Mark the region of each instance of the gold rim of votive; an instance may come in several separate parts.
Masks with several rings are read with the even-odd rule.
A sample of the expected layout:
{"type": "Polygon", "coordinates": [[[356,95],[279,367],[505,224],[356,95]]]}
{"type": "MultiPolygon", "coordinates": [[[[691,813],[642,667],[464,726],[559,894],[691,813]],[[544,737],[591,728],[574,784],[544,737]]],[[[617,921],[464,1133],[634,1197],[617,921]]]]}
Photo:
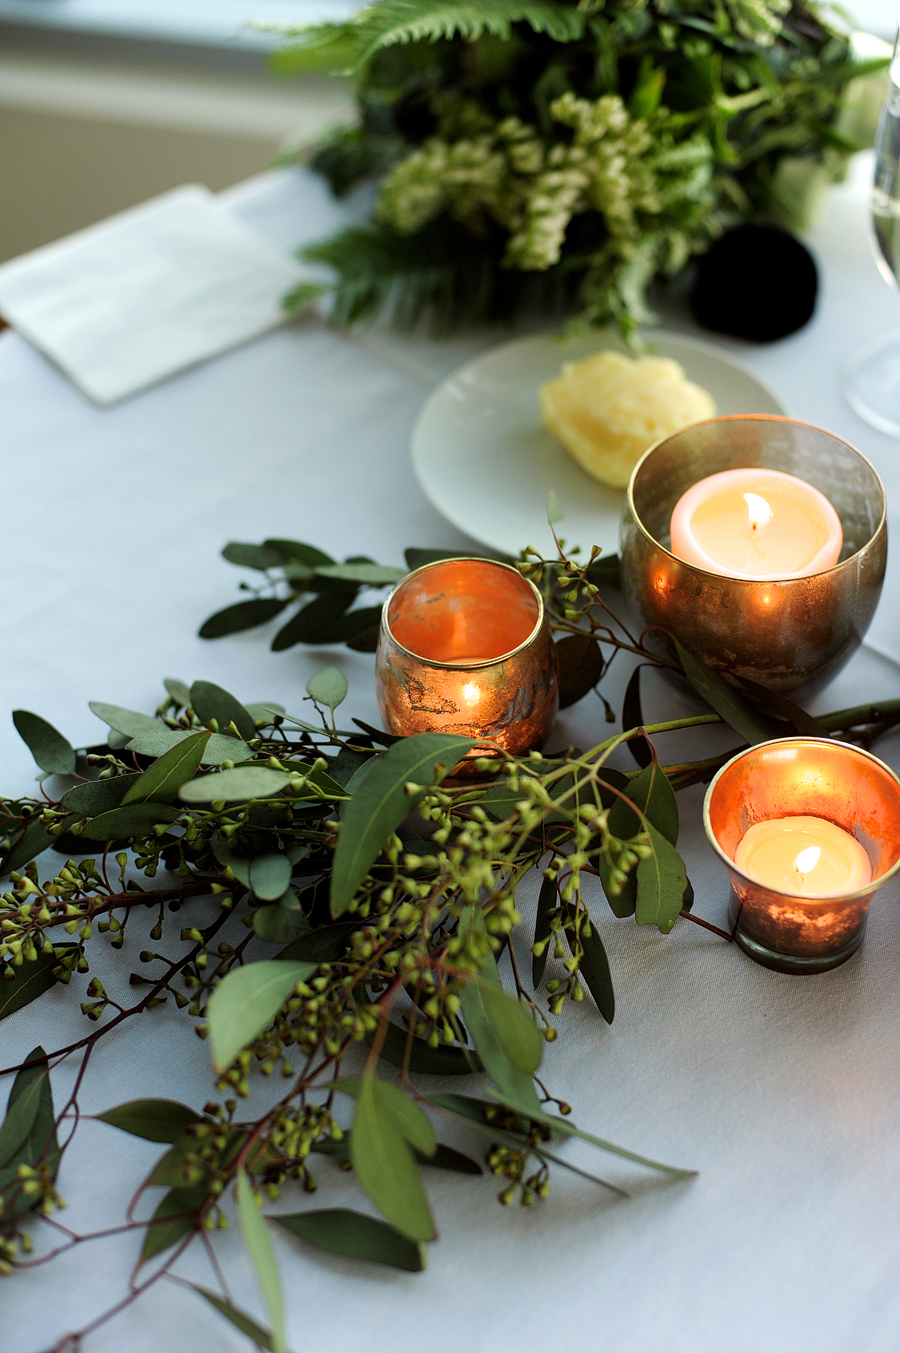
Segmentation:
{"type": "Polygon", "coordinates": [[[710,805],[718,782],[735,763],[768,747],[796,744],[808,745],[817,744],[839,749],[839,754],[862,757],[875,764],[895,783],[900,795],[900,776],[882,760],[867,750],[848,744],[843,744],[836,739],[796,736],[773,739],[745,748],[734,756],[720,768],[710,783],[704,799],[702,817],[705,833],[710,844],[729,870],[753,887],[782,898],[815,901],[852,901],[862,899],[877,891],[900,870],[900,858],[885,872],[871,879],[869,883],[854,892],[834,894],[820,894],[788,892],[761,882],[738,867],[735,861],[720,844],[710,821],[710,805]]]}
{"type": "Polygon", "coordinates": [[[859,558],[877,537],[884,527],[886,520],[887,503],[884,485],[872,462],[852,444],[845,439],[814,424],[784,416],[761,414],[725,415],[689,424],[658,439],[641,457],[632,471],[626,491],[627,505],[639,530],[648,541],[682,566],[707,576],[724,577],[737,583],[791,583],[806,577],[821,576],[846,568],[859,558]],[[880,494],[880,516],[868,539],[854,554],[830,567],[810,574],[766,577],[743,577],[732,573],[724,574],[706,569],[675,554],[647,529],[636,507],[633,492],[637,476],[644,462],[663,444],[699,426],[751,421],[766,423],[783,423],[810,429],[839,443],[863,462],[873,476],[880,494]]]}
{"type": "Polygon", "coordinates": [[[544,623],[544,608],[543,597],[534,583],[513,566],[494,560],[474,558],[470,556],[455,556],[444,559],[430,561],[407,574],[389,593],[382,610],[381,626],[390,641],[399,650],[416,661],[436,669],[447,670],[474,670],[490,667],[509,660],[532,644],[538,635],[544,623]],[[519,581],[531,590],[537,606],[536,621],[531,631],[515,648],[491,658],[478,661],[446,661],[428,658],[406,647],[395,636],[390,626],[389,617],[390,604],[397,594],[415,578],[427,571],[453,563],[477,564],[511,573],[519,581]]]}

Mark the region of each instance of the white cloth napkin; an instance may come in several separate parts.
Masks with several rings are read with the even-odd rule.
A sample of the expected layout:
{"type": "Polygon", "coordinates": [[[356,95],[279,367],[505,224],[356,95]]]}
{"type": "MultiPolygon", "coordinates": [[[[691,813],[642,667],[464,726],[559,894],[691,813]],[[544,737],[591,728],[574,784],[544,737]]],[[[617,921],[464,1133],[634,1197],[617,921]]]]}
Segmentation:
{"type": "Polygon", "coordinates": [[[97,404],[110,404],[186,368],[236,346],[278,325],[284,318],[280,299],[305,275],[298,264],[273,249],[228,212],[207,188],[186,185],[0,266],[0,315],[53,361],[97,404]]]}

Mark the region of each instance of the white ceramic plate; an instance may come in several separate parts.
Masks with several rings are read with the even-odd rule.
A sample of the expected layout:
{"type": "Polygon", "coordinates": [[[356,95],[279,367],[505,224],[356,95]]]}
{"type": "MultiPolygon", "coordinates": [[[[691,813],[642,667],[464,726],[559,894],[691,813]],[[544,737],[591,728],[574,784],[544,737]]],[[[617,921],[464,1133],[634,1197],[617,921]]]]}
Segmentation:
{"type": "MultiPolygon", "coordinates": [[[[605,348],[625,349],[617,334],[606,330],[563,340],[553,333],[517,340],[496,348],[458,370],[431,395],[417,421],[412,440],[413,465],[421,487],[435,508],[458,528],[496,550],[515,556],[529,543],[546,552],[554,547],[546,516],[547,492],[554,489],[565,516],[557,529],[570,546],[580,544],[585,553],[595,544],[608,554],[617,551],[624,492],[606,488],[586,474],[541,422],[537,387],[558,375],[562,362],[579,359],[605,348]]],[[[710,391],[720,414],[760,413],[785,414],[785,410],[774,394],[748,371],[711,346],[661,329],[648,334],[656,354],[680,361],[688,377],[710,391]]]]}

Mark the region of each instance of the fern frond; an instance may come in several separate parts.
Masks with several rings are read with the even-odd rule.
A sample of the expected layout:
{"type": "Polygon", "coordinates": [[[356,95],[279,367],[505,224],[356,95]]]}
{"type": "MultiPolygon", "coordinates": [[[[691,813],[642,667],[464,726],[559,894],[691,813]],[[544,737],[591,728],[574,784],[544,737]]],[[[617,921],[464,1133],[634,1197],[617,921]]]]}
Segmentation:
{"type": "Polygon", "coordinates": [[[391,46],[423,41],[433,42],[460,37],[472,43],[487,34],[508,41],[514,23],[523,23],[561,43],[576,41],[584,35],[587,13],[555,0],[482,0],[473,4],[468,0],[380,0],[363,13],[361,26],[368,39],[359,57],[359,65],[365,64],[379,51],[391,46]]]}

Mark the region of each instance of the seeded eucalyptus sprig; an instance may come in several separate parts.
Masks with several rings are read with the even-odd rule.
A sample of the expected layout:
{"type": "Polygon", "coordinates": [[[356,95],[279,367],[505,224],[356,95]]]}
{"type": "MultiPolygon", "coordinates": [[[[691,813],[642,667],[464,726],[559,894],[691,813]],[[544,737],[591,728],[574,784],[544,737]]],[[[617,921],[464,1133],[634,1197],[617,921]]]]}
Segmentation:
{"type": "MultiPolygon", "coordinates": [[[[79,1120],[78,1094],[92,1056],[110,1031],[166,1002],[182,1010],[211,1050],[209,1099],[201,1109],[157,1098],[110,1107],[101,1120],[166,1148],[117,1228],[135,1235],[135,1268],[126,1303],[160,1279],[195,1238],[228,1223],[224,1195],[231,1192],[270,1316],[265,1329],[210,1288],[195,1288],[223,1317],[264,1347],[286,1348],[278,1275],[260,1204],[287,1189],[314,1192],[313,1156],[348,1165],[384,1220],[342,1208],[302,1209],[276,1219],[304,1241],[352,1257],[418,1271],[436,1231],[420,1166],[480,1175],[478,1160],[437,1140],[436,1128],[449,1119],[483,1147],[486,1166],[502,1182],[501,1201],[531,1203],[546,1194],[551,1164],[586,1174],[566,1158],[566,1139],[576,1135],[631,1166],[684,1175],[581,1130],[540,1078],[543,1045],[557,1037],[565,1003],[589,995],[606,1022],[615,1016],[614,982],[585,880],[598,878],[613,915],[669,931],[692,908],[692,894],[678,850],[677,787],[709,777],[723,757],[660,765],[654,736],[724,720],[744,742],[771,736],[771,714],[678,648],[673,660],[710,704],[710,713],[645,726],[635,677],[628,685],[622,727],[590,750],[514,758],[499,751],[478,763],[486,778],[456,780],[452,770],[474,742],[438,731],[400,740],[360,724],[337,726],[348,683],[337,667],[326,668],[309,681],[306,718],[271,703],[246,704],[213,683],[171,681],[154,716],[99,702],[91,707],[107,728],[106,741],[80,750],[35,713],[13,715],[41,770],[41,795],[0,800],[0,872],[10,876],[0,900],[0,1019],[66,982],[86,1017],[85,1033],[63,1048],[34,1050],[17,1072],[0,1137],[0,1269],[42,1264],[88,1238],[65,1228],[57,1214],[59,1164],[79,1120]],[[81,1059],[74,1090],[61,1108],[53,1106],[49,1073],[66,1058],[81,1059]],[[517,885],[535,867],[543,876],[533,928],[517,909],[517,885]],[[271,1083],[266,1109],[249,1113],[246,1098],[259,1075],[271,1083]],[[117,1000],[112,976],[127,954],[133,1000],[117,1000]],[[31,1215],[44,1216],[53,1245],[33,1253],[31,1215]],[[637,768],[623,772],[610,759],[625,745],[634,751],[637,768]],[[433,1091],[434,1076],[462,1076],[463,1091],[433,1091]]],[[[561,550],[553,561],[527,550],[520,565],[544,592],[572,700],[589,691],[620,651],[662,664],[615,616],[601,590],[611,566],[594,555],[582,565],[561,550]]],[[[318,551],[309,576],[289,580],[286,564],[253,555],[265,589],[327,597],[327,582],[384,585],[388,572],[370,561],[323,565],[318,551]],[[365,578],[322,571],[366,568],[365,578]]],[[[900,720],[900,701],[838,712],[814,728],[866,741],[900,720]]],[[[814,721],[784,699],[776,709],[783,729],[814,721]]],[[[85,1330],[67,1332],[56,1347],[69,1347],[122,1306],[119,1302],[85,1330]]],[[[620,1182],[587,1175],[603,1188],[621,1189],[620,1182]]]]}

